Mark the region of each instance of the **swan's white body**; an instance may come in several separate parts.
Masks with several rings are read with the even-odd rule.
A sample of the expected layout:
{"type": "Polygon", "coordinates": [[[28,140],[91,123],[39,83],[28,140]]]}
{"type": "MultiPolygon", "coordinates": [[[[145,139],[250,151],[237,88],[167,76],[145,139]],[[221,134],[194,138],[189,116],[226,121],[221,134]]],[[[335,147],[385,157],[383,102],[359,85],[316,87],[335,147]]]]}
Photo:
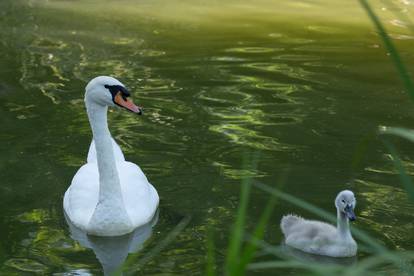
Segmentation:
{"type": "Polygon", "coordinates": [[[342,191],[337,197],[335,202],[336,208],[337,206],[338,223],[337,227],[323,222],[311,220],[307,220],[295,215],[288,215],[283,217],[281,221],[281,229],[285,236],[285,243],[290,246],[303,251],[309,253],[333,257],[351,257],[356,255],[357,249],[357,245],[350,232],[348,218],[346,211],[351,213],[353,216],[353,209],[356,203],[353,193],[350,191],[342,191]],[[346,206],[350,207],[347,210],[346,206]]]}
{"type": "Polygon", "coordinates": [[[78,170],[64,196],[64,209],[72,224],[90,234],[100,236],[117,236],[132,232],[136,228],[149,222],[155,213],[159,202],[159,197],[154,187],[150,184],[142,171],[137,165],[126,161],[120,148],[112,138],[107,125],[107,106],[113,106],[111,95],[103,85],[124,86],[114,78],[106,77],[97,77],[86,86],[85,103],[93,134],[93,140],[90,146],[86,164],[78,170]]]}

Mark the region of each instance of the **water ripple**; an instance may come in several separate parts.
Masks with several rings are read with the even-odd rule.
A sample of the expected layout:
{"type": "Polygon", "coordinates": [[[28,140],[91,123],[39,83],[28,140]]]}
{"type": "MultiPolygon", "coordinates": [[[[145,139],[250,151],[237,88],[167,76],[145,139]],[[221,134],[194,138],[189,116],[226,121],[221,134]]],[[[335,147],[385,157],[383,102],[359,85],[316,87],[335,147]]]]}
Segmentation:
{"type": "Polygon", "coordinates": [[[337,34],[344,33],[344,31],[342,29],[334,27],[326,26],[314,25],[310,25],[312,26],[308,26],[308,28],[309,30],[321,33],[332,34],[337,34]]]}
{"type": "MultiPolygon", "coordinates": [[[[246,146],[260,150],[281,151],[291,150],[298,147],[281,141],[277,137],[277,129],[271,127],[296,124],[301,123],[307,115],[294,106],[302,106],[303,102],[299,95],[303,93],[314,92],[313,84],[317,82],[316,74],[301,67],[285,63],[280,63],[280,60],[291,60],[300,62],[319,61],[320,59],[314,56],[302,55],[279,55],[274,58],[275,62],[254,62],[252,58],[235,62],[229,59],[213,60],[218,63],[213,65],[216,69],[221,80],[227,80],[227,85],[217,85],[213,87],[205,87],[199,92],[195,94],[195,98],[200,101],[200,105],[209,115],[211,124],[208,129],[212,132],[222,134],[232,143],[246,146]],[[278,79],[274,73],[286,76],[291,79],[283,78],[283,82],[278,79]],[[302,85],[297,80],[307,83],[302,85]]],[[[233,47],[227,50],[227,52],[235,52],[233,47]]],[[[223,150],[223,154],[229,151],[223,150]]],[[[215,79],[213,75],[211,79],[215,79]]]]}
{"type": "Polygon", "coordinates": [[[286,94],[286,95],[297,92],[308,92],[312,91],[312,87],[309,85],[294,84],[290,84],[275,82],[267,82],[263,81],[263,82],[256,83],[255,86],[256,88],[263,89],[276,92],[279,94],[286,94]]]}
{"type": "Polygon", "coordinates": [[[255,149],[262,150],[283,151],[287,150],[292,149],[292,146],[287,145],[280,142],[276,138],[262,135],[257,131],[248,128],[239,124],[226,123],[228,124],[223,124],[210,126],[209,131],[220,133],[229,138],[231,142],[241,145],[245,145],[255,149]]]}
{"type": "Polygon", "coordinates": [[[279,60],[292,61],[312,61],[321,60],[321,57],[314,55],[316,56],[309,55],[291,54],[284,54],[282,55],[276,56],[271,59],[275,60],[279,60]]]}
{"type": "Polygon", "coordinates": [[[142,57],[159,57],[165,55],[166,53],[167,52],[158,50],[150,49],[143,49],[141,50],[136,52],[132,55],[138,55],[142,57]]]}
{"type": "Polygon", "coordinates": [[[246,63],[241,66],[244,67],[257,70],[266,72],[277,73],[283,74],[289,77],[301,80],[303,80],[315,83],[321,83],[320,81],[316,81],[315,74],[300,67],[294,67],[294,66],[282,63],[270,62],[256,62],[254,63],[246,63]]]}
{"type": "Polygon", "coordinates": [[[224,62],[242,62],[248,60],[243,58],[238,57],[226,56],[215,56],[210,58],[211,61],[224,62]]]}
{"type": "Polygon", "coordinates": [[[8,259],[4,264],[9,267],[13,268],[23,273],[30,273],[43,274],[47,272],[48,270],[47,266],[37,261],[25,258],[11,258],[13,259],[8,259]]]}
{"type": "Polygon", "coordinates": [[[164,93],[172,93],[181,91],[182,89],[181,87],[177,86],[175,81],[174,80],[170,80],[166,78],[147,78],[144,80],[142,80],[141,84],[137,87],[140,92],[140,95],[154,95],[164,93]]]}
{"type": "Polygon", "coordinates": [[[285,49],[281,48],[262,47],[236,47],[234,48],[230,48],[225,50],[225,52],[234,53],[245,53],[252,54],[269,53],[277,51],[282,51],[285,49]]]}
{"type": "Polygon", "coordinates": [[[233,179],[242,179],[248,177],[253,177],[258,178],[267,176],[268,174],[262,171],[255,169],[241,169],[233,168],[231,165],[219,162],[213,162],[212,165],[219,168],[221,174],[228,178],[233,179]]]}
{"type": "Polygon", "coordinates": [[[38,89],[42,94],[50,99],[53,103],[58,104],[60,101],[60,94],[64,92],[64,87],[69,81],[67,69],[74,63],[70,59],[76,50],[72,50],[72,46],[60,40],[40,37],[36,37],[32,42],[22,56],[22,61],[21,74],[20,82],[25,89],[29,90],[38,89]]]}
{"type": "Polygon", "coordinates": [[[233,105],[237,102],[249,102],[252,98],[252,96],[246,93],[244,93],[235,89],[236,88],[229,86],[231,87],[220,87],[220,89],[203,90],[195,95],[196,98],[206,101],[211,102],[224,104],[233,105]]]}
{"type": "Polygon", "coordinates": [[[364,224],[368,224],[371,231],[375,231],[379,235],[386,238],[388,243],[392,243],[394,246],[400,244],[406,240],[407,236],[411,235],[413,224],[405,222],[414,220],[414,206],[409,200],[405,191],[392,185],[387,185],[359,179],[355,181],[358,188],[358,197],[361,197],[360,201],[366,202],[361,206],[367,206],[360,211],[360,215],[364,224]]]}

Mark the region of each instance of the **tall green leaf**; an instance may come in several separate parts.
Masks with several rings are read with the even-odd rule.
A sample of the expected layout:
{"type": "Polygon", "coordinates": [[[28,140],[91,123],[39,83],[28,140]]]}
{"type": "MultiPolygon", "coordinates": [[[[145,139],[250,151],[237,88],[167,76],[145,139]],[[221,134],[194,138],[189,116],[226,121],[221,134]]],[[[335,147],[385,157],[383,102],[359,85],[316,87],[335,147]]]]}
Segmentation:
{"type": "Polygon", "coordinates": [[[370,5],[367,0],[358,0],[367,13],[369,17],[375,26],[383,42],[385,47],[389,53],[392,61],[397,70],[398,74],[402,80],[404,85],[412,100],[414,100],[414,84],[412,79],[406,67],[401,58],[399,53],[387,32],[386,32],[385,28],[378,17],[375,13],[370,5]]]}

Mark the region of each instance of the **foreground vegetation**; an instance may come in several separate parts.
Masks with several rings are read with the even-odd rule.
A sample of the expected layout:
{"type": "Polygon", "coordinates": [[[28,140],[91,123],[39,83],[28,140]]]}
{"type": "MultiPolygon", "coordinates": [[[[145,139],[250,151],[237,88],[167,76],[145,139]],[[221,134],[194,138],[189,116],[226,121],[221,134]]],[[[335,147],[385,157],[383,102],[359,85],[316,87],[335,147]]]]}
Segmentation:
{"type": "MultiPolygon", "coordinates": [[[[382,272],[403,275],[414,275],[414,251],[390,250],[365,232],[353,227],[352,232],[359,244],[359,248],[367,252],[370,256],[350,265],[338,264],[334,262],[329,263],[316,261],[312,259],[307,260],[294,258],[281,246],[270,245],[263,240],[264,233],[274,205],[276,201],[284,201],[302,208],[325,220],[336,224],[336,217],[313,205],[278,189],[259,182],[251,178],[244,178],[241,184],[240,200],[235,223],[232,228],[224,265],[224,269],[218,269],[215,261],[214,238],[212,233],[208,238],[207,246],[206,275],[218,275],[218,270],[222,270],[228,275],[243,275],[250,271],[255,271],[278,268],[280,269],[287,268],[296,270],[302,274],[331,275],[377,275],[382,272]],[[258,189],[269,195],[270,199],[251,234],[245,231],[249,196],[251,189],[258,189]],[[271,255],[270,261],[256,261],[256,256],[271,255]]],[[[406,91],[414,102],[414,82],[391,39],[380,20],[366,0],[359,0],[361,7],[365,10],[375,27],[404,85],[406,91]]],[[[414,184],[404,168],[395,146],[389,138],[391,136],[397,136],[414,142],[414,130],[392,127],[380,126],[377,134],[392,157],[395,169],[399,172],[399,177],[408,197],[414,204],[414,184]]],[[[386,1],[386,5],[392,6],[392,2],[386,1]]]]}

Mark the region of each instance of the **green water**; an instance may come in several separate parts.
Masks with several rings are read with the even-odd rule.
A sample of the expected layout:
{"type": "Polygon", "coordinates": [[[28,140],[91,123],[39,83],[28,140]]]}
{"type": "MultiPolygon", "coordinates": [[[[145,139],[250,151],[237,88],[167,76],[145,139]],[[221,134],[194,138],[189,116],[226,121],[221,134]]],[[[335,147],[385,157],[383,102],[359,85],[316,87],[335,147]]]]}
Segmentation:
{"type": "MultiPolygon", "coordinates": [[[[111,131],[129,161],[139,164],[160,195],[159,221],[141,250],[129,255],[124,268],[133,275],[199,275],[204,270],[207,230],[213,228],[219,269],[224,260],[230,227],[236,213],[241,177],[253,175],[262,182],[304,199],[334,213],[333,199],[338,191],[346,188],[354,191],[358,200],[356,225],[392,249],[414,250],[414,204],[410,202],[401,187],[388,153],[375,133],[379,125],[412,127],[414,109],[376,33],[361,7],[355,1],[226,1],[137,1],[1,0],[0,5],[0,177],[0,269],[3,275],[43,274],[68,275],[101,275],[102,269],[93,251],[82,246],[71,238],[62,209],[63,195],[77,169],[85,162],[91,134],[83,103],[84,88],[89,79],[99,75],[117,76],[132,92],[134,100],[145,108],[145,115],[140,117],[115,109],[109,115],[111,131]],[[243,167],[243,157],[250,154],[258,156],[257,170],[243,167]],[[278,182],[281,176],[286,177],[285,183],[278,182]]],[[[375,7],[410,69],[414,61],[414,35],[406,18],[413,13],[413,2],[394,1],[395,7],[378,1],[375,7]]],[[[283,214],[293,212],[309,217],[315,217],[305,211],[283,202],[278,202],[265,235],[266,242],[277,245],[283,241],[278,222],[283,214]]],[[[252,230],[268,199],[268,194],[253,189],[249,206],[248,226],[252,230]]],[[[414,174],[413,145],[397,139],[396,143],[408,172],[414,174]]],[[[274,271],[250,271],[252,275],[278,273],[274,271]]],[[[361,250],[357,258],[362,259],[369,254],[361,250]]]]}

